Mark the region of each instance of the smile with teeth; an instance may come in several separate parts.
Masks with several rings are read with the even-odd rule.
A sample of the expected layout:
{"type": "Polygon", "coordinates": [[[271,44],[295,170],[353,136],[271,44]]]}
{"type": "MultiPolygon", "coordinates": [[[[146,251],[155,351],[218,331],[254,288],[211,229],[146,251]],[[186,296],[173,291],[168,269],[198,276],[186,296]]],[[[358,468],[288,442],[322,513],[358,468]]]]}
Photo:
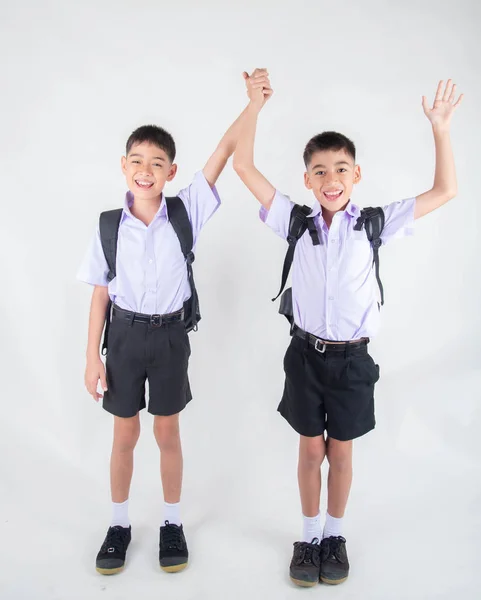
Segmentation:
{"type": "Polygon", "coordinates": [[[139,187],[143,189],[147,189],[151,188],[154,184],[155,183],[151,182],[140,180],[135,180],[135,182],[137,185],[139,187]]]}
{"type": "Polygon", "coordinates": [[[323,193],[327,200],[331,201],[335,201],[339,199],[341,196],[343,192],[342,190],[334,190],[336,191],[323,192],[323,193]]]}

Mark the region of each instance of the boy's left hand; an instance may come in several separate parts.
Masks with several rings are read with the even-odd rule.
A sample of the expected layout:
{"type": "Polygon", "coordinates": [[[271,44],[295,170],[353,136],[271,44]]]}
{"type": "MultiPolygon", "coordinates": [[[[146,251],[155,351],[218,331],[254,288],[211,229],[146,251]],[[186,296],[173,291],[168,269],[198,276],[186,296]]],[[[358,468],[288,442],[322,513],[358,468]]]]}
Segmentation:
{"type": "Polygon", "coordinates": [[[427,98],[423,95],[422,103],[425,114],[434,127],[449,127],[450,122],[453,114],[456,109],[461,103],[464,95],[462,93],[455,103],[456,85],[449,79],[443,92],[443,87],[444,81],[439,82],[434,103],[432,108],[429,107],[427,98]]]}

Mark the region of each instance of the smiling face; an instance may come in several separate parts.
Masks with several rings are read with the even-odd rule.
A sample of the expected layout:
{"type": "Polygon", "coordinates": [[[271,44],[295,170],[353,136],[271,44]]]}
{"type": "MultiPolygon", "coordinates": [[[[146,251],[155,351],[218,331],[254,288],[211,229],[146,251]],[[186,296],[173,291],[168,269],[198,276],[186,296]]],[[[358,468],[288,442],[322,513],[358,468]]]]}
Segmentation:
{"type": "Polygon", "coordinates": [[[160,148],[156,145],[149,142],[144,142],[133,144],[126,157],[122,157],[122,170],[126,178],[126,182],[135,199],[147,200],[158,199],[160,196],[166,183],[174,178],[177,171],[177,166],[171,162],[165,151],[160,148]]]}
{"type": "Polygon", "coordinates": [[[336,212],[345,208],[350,199],[353,186],[361,180],[361,170],[349,153],[343,150],[319,150],[313,153],[304,178],[307,189],[313,190],[314,195],[323,208],[331,212],[336,212]]]}

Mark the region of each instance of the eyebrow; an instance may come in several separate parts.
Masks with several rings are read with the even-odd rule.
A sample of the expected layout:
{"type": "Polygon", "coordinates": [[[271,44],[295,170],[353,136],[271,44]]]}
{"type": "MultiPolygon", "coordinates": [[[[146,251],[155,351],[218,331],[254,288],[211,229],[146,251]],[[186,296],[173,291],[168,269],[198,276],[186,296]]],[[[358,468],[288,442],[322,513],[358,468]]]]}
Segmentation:
{"type": "MultiPolygon", "coordinates": [[[[145,157],[141,154],[137,153],[133,153],[129,155],[129,159],[131,157],[139,157],[143,158],[145,157]]],[[[155,156],[157,157],[152,157],[153,160],[160,160],[164,162],[165,162],[165,158],[155,156]]]]}
{"type": "MultiPolygon", "coordinates": [[[[336,166],[344,165],[351,166],[349,162],[345,161],[339,161],[335,163],[335,167],[336,166]]],[[[312,170],[319,168],[327,168],[326,166],[321,164],[318,164],[314,166],[313,165],[312,170]]]]}

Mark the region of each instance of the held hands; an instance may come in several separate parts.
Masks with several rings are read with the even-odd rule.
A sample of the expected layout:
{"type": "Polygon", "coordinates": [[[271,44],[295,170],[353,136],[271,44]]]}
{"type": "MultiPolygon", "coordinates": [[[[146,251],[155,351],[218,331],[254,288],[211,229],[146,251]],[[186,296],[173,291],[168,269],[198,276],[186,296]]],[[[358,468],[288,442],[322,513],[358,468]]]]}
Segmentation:
{"type": "Polygon", "coordinates": [[[260,68],[254,70],[250,77],[247,72],[242,73],[246,83],[247,93],[251,103],[260,110],[272,95],[273,91],[270,84],[269,75],[266,69],[258,69],[260,68]]]}
{"type": "Polygon", "coordinates": [[[103,394],[97,393],[97,388],[99,380],[103,391],[107,391],[107,387],[105,367],[103,362],[99,357],[98,359],[88,360],[84,380],[86,389],[96,402],[103,398],[103,394]]]}
{"type": "Polygon", "coordinates": [[[458,100],[454,103],[456,92],[456,84],[453,85],[451,79],[449,79],[443,92],[443,87],[444,81],[439,82],[433,106],[432,108],[429,107],[427,98],[423,95],[422,103],[425,114],[434,127],[441,128],[448,128],[453,114],[456,109],[461,103],[464,96],[462,93],[459,97],[458,100]]]}

